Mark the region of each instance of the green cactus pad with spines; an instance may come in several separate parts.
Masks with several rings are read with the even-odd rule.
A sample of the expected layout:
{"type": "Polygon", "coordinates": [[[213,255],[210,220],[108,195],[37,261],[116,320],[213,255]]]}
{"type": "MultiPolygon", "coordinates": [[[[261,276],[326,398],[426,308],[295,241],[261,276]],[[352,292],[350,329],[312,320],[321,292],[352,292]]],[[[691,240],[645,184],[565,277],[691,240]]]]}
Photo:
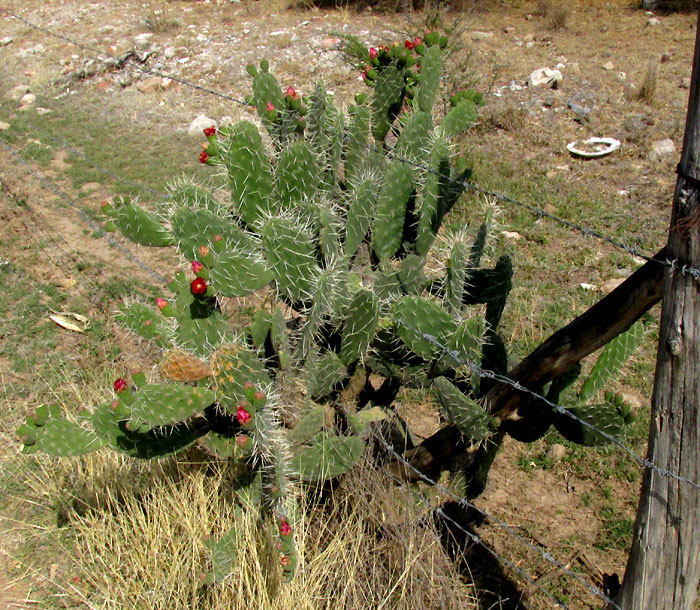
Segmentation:
{"type": "Polygon", "coordinates": [[[147,339],[152,340],[161,347],[169,347],[172,330],[160,312],[149,306],[141,303],[133,303],[130,305],[121,307],[117,315],[117,319],[130,330],[141,337],[147,339]]]}
{"type": "Polygon", "coordinates": [[[262,288],[271,282],[274,278],[273,272],[267,268],[264,262],[255,259],[248,256],[231,253],[226,253],[216,257],[215,263],[210,272],[210,284],[215,291],[224,297],[243,297],[262,288]]]}
{"type": "Polygon", "coordinates": [[[200,412],[215,402],[215,393],[208,389],[169,383],[144,386],[138,391],[131,406],[131,413],[130,428],[143,432],[155,427],[164,426],[180,423],[200,412]]]}
{"type": "Polygon", "coordinates": [[[235,525],[220,537],[216,540],[210,538],[207,542],[206,545],[211,555],[212,571],[208,576],[207,582],[211,583],[221,583],[231,575],[238,563],[239,557],[238,550],[243,535],[244,529],[241,525],[245,518],[244,508],[236,507],[234,511],[234,519],[235,525]]]}
{"type": "Polygon", "coordinates": [[[399,137],[395,148],[396,154],[400,157],[406,157],[412,161],[418,161],[424,157],[425,151],[428,147],[433,128],[432,115],[428,112],[416,111],[410,115],[409,119],[403,128],[399,137]]]}
{"type": "Polygon", "coordinates": [[[393,161],[389,166],[379,193],[376,205],[376,213],[372,233],[372,249],[380,261],[386,261],[395,255],[401,246],[408,203],[413,194],[415,186],[414,172],[409,166],[398,161],[393,161]]]}
{"type": "Polygon", "coordinates": [[[354,296],[348,309],[348,314],[344,321],[341,336],[341,344],[340,359],[345,365],[349,365],[364,355],[368,349],[371,342],[374,337],[379,321],[380,310],[378,300],[370,290],[361,289],[354,296]]]}
{"type": "Polygon", "coordinates": [[[462,100],[447,113],[438,127],[438,133],[445,138],[450,138],[458,136],[467,131],[477,120],[478,115],[476,106],[471,100],[462,100]]]}
{"type": "Polygon", "coordinates": [[[583,402],[591,401],[611,378],[615,376],[627,360],[638,347],[644,337],[644,327],[641,321],[634,324],[625,332],[612,339],[603,349],[593,368],[583,384],[578,398],[583,402]]]}
{"type": "Polygon", "coordinates": [[[244,387],[247,382],[253,384],[254,388],[260,389],[268,387],[271,381],[264,364],[253,352],[235,343],[231,343],[222,346],[213,354],[210,363],[217,386],[217,394],[233,399],[245,397],[245,391],[244,387]]]}
{"type": "MultiPolygon", "coordinates": [[[[374,279],[373,290],[375,294],[383,303],[383,310],[387,310],[387,301],[391,301],[395,297],[404,295],[403,285],[398,271],[392,271],[389,266],[385,266],[380,273],[374,274],[374,279]]],[[[383,311],[383,314],[386,315],[387,311],[383,311]]]]}
{"type": "Polygon", "coordinates": [[[104,442],[93,430],[89,430],[76,423],[62,418],[50,417],[44,421],[42,425],[38,426],[28,419],[26,423],[18,429],[18,434],[26,440],[32,442],[24,442],[22,449],[23,453],[34,453],[40,451],[55,457],[68,457],[82,455],[95,451],[104,446],[104,442]]]}
{"type": "Polygon", "coordinates": [[[335,477],[347,472],[356,464],[364,452],[365,444],[360,438],[353,436],[342,437],[327,435],[323,431],[314,437],[310,446],[295,455],[292,461],[293,468],[303,481],[319,481],[335,477]]]}
{"type": "Polygon", "coordinates": [[[308,383],[308,392],[312,399],[322,398],[330,394],[333,390],[347,375],[347,369],[339,357],[333,352],[328,352],[321,355],[312,354],[306,361],[306,368],[308,383]]]}
{"type": "Polygon", "coordinates": [[[141,245],[155,247],[163,247],[175,245],[175,240],[171,232],[163,225],[157,216],[131,203],[127,197],[114,200],[110,216],[115,225],[125,237],[134,242],[141,245]]]}
{"type": "Polygon", "coordinates": [[[484,329],[484,321],[479,317],[474,317],[461,322],[452,335],[449,336],[446,344],[449,351],[446,351],[441,360],[441,365],[445,365],[451,368],[456,368],[467,365],[466,363],[473,363],[478,362],[482,352],[484,329]]]}
{"type": "Polygon", "coordinates": [[[180,347],[191,352],[200,357],[208,357],[216,347],[233,339],[233,331],[223,315],[219,311],[215,311],[206,317],[191,317],[187,315],[179,319],[179,324],[175,331],[175,337],[180,347]]]}
{"type": "Polygon", "coordinates": [[[459,429],[460,433],[471,441],[477,441],[482,440],[497,429],[496,421],[475,401],[463,393],[445,377],[437,377],[433,382],[433,386],[437,392],[440,403],[450,421],[459,429]]]}
{"type": "Polygon", "coordinates": [[[268,70],[262,69],[264,64],[261,61],[261,70],[257,72],[253,78],[252,88],[254,99],[254,104],[259,115],[265,117],[267,110],[267,104],[271,103],[276,109],[281,110],[284,105],[284,100],[282,91],[278,80],[268,70]]]}
{"type": "Polygon", "coordinates": [[[348,413],[346,416],[349,424],[355,435],[365,437],[368,427],[371,423],[388,420],[390,416],[380,407],[376,406],[372,407],[371,404],[356,413],[348,413]]]}
{"type": "Polygon", "coordinates": [[[339,218],[328,208],[321,207],[319,217],[319,244],[325,264],[328,265],[339,257],[341,249],[341,235],[342,225],[339,218]]]}
{"type": "Polygon", "coordinates": [[[243,121],[236,125],[230,137],[229,146],[230,153],[226,161],[231,192],[231,200],[237,212],[246,224],[250,226],[254,225],[270,211],[273,188],[273,174],[271,165],[265,151],[261,136],[256,126],[249,122],[243,121]]]}
{"type": "Polygon", "coordinates": [[[281,218],[272,218],[265,223],[262,232],[262,240],[264,252],[270,266],[274,273],[277,286],[280,292],[296,303],[309,299],[313,293],[315,279],[320,271],[315,256],[316,245],[310,236],[300,227],[295,225],[292,221],[281,218]]]}
{"type": "Polygon", "coordinates": [[[327,110],[328,102],[326,90],[322,81],[317,81],[309,101],[309,109],[306,116],[307,122],[306,134],[309,141],[318,155],[323,154],[328,150],[328,134],[326,130],[328,124],[327,117],[328,112],[327,110]]]}
{"type": "Polygon", "coordinates": [[[608,403],[596,405],[588,405],[576,407],[566,410],[573,415],[594,428],[592,428],[571,417],[559,412],[554,413],[553,423],[559,433],[565,438],[570,441],[587,446],[601,445],[610,442],[599,431],[617,439],[621,436],[625,425],[625,421],[618,408],[608,403]]]}
{"type": "Polygon", "coordinates": [[[183,257],[190,261],[199,259],[199,249],[202,245],[214,250],[215,238],[221,235],[222,243],[217,246],[221,251],[244,251],[251,252],[257,249],[255,241],[252,236],[235,225],[228,219],[222,217],[209,210],[181,208],[172,215],[171,223],[175,237],[178,242],[178,247],[183,257]]]}
{"type": "Polygon", "coordinates": [[[380,71],[377,78],[375,88],[375,94],[372,100],[372,133],[377,143],[383,142],[402,106],[405,89],[405,68],[399,68],[397,61],[393,62],[380,71]]]}
{"type": "Polygon", "coordinates": [[[328,138],[327,147],[322,158],[324,160],[319,188],[333,195],[340,191],[339,174],[342,158],[344,141],[346,132],[345,115],[338,110],[335,106],[331,104],[328,110],[329,123],[328,128],[328,138]]]}
{"type": "Polygon", "coordinates": [[[345,257],[350,258],[355,254],[367,235],[373,219],[377,195],[377,185],[374,179],[366,178],[357,183],[351,194],[347,215],[345,233],[344,253],[345,257]]]}
{"type": "Polygon", "coordinates": [[[271,313],[265,309],[258,309],[253,316],[253,320],[247,329],[253,345],[259,350],[264,352],[265,344],[270,332],[272,321],[271,313]]]}
{"type": "Polygon", "coordinates": [[[294,427],[289,433],[289,438],[293,443],[302,444],[308,442],[318,433],[324,428],[326,421],[326,412],[323,406],[318,406],[307,413],[294,427]]]}
{"type": "Polygon", "coordinates": [[[427,174],[425,183],[422,190],[422,202],[418,224],[415,250],[416,254],[425,255],[431,248],[442,222],[444,205],[442,201],[444,192],[447,186],[447,178],[450,174],[450,146],[444,139],[436,139],[433,143],[430,161],[430,170],[427,174]]]}
{"type": "Polygon", "coordinates": [[[277,357],[280,369],[287,370],[292,366],[292,356],[287,325],[286,320],[282,311],[279,307],[275,307],[272,313],[270,327],[270,338],[277,357]]]}
{"type": "Polygon", "coordinates": [[[309,142],[299,141],[291,144],[282,151],[278,160],[275,176],[275,189],[280,211],[292,209],[294,205],[307,198],[312,199],[318,188],[318,160],[309,142]]]}
{"type": "Polygon", "coordinates": [[[182,208],[197,209],[205,209],[217,214],[224,207],[210,192],[205,189],[193,184],[185,184],[173,189],[170,194],[173,201],[182,208]]]}
{"type": "Polygon", "coordinates": [[[423,293],[428,282],[424,272],[425,261],[425,257],[412,254],[402,260],[398,272],[398,278],[401,284],[401,288],[405,294],[419,295],[423,293]]]}
{"type": "Polygon", "coordinates": [[[211,431],[198,439],[198,445],[202,447],[207,452],[219,459],[239,458],[245,455],[239,446],[235,437],[225,436],[211,431]]]}
{"type": "Polygon", "coordinates": [[[466,245],[463,242],[459,241],[454,243],[451,249],[447,264],[445,283],[445,303],[448,310],[451,314],[456,314],[461,311],[462,307],[463,296],[469,265],[469,252],[466,245]]]}
{"type": "Polygon", "coordinates": [[[443,55],[439,47],[429,47],[423,55],[420,62],[420,76],[416,92],[416,100],[419,110],[423,112],[430,113],[439,92],[443,69],[443,55]]]}
{"type": "Polygon", "coordinates": [[[422,358],[428,360],[438,357],[441,351],[437,344],[445,345],[450,335],[456,331],[457,323],[441,306],[431,300],[414,296],[407,296],[394,303],[392,310],[392,317],[397,325],[396,332],[409,349],[422,358]],[[426,337],[431,337],[434,343],[426,337]]]}
{"type": "Polygon", "coordinates": [[[345,181],[352,184],[356,181],[367,156],[369,133],[370,129],[371,111],[370,107],[366,104],[358,104],[350,108],[350,120],[348,128],[348,138],[344,153],[345,162],[344,167],[345,181]]]}

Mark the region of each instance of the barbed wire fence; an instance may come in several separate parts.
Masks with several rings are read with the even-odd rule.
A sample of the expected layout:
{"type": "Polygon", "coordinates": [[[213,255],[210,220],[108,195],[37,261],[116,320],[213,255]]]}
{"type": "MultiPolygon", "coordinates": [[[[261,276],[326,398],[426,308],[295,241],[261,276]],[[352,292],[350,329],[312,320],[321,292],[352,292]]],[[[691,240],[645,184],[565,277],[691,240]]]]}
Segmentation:
{"type": "MultiPolygon", "coordinates": [[[[523,386],[515,380],[483,369],[476,363],[465,359],[432,336],[413,328],[404,320],[393,318],[395,324],[407,327],[480,377],[504,384],[541,402],[556,412],[571,418],[615,445],[641,467],[700,490],[700,483],[680,476],[660,467],[639,455],[621,441],[540,394],[523,386]]],[[[475,511],[504,531],[508,536],[536,553],[562,573],[573,579],[587,591],[615,608],[619,608],[611,598],[553,557],[550,553],[539,548],[497,517],[479,508],[466,498],[457,496],[439,482],[431,479],[415,467],[381,437],[375,434],[375,438],[386,453],[421,480],[434,487],[460,505],[475,511]]],[[[635,247],[610,237],[597,230],[583,226],[502,193],[491,191],[469,181],[459,181],[464,190],[490,197],[504,204],[516,206],[526,210],[537,218],[544,218],[581,235],[601,241],[638,258],[660,264],[670,269],[692,277],[700,283],[700,271],[678,260],[659,260],[641,252],[635,247]]],[[[47,178],[36,173],[16,150],[1,139],[0,144],[43,187],[51,191],[76,211],[80,220],[119,250],[136,266],[162,284],[166,283],[165,278],[110,236],[81,209],[79,205],[47,178]]],[[[476,534],[438,508],[435,513],[452,524],[473,542],[479,545],[560,607],[567,608],[565,603],[521,568],[496,551],[476,534]]],[[[165,199],[168,195],[150,187],[126,179],[94,162],[80,151],[64,142],[56,135],[44,129],[47,136],[97,170],[124,185],[165,199]]],[[[31,28],[94,53],[99,61],[109,61],[116,57],[35,24],[9,11],[4,12],[31,28]]],[[[217,91],[160,71],[134,66],[140,72],[171,79],[183,85],[248,107],[248,103],[217,91]]],[[[432,169],[390,151],[385,151],[389,158],[408,164],[421,171],[437,173],[432,169]]],[[[442,180],[455,181],[454,177],[438,174],[442,180]]],[[[56,250],[67,255],[59,245],[56,250]]]]}

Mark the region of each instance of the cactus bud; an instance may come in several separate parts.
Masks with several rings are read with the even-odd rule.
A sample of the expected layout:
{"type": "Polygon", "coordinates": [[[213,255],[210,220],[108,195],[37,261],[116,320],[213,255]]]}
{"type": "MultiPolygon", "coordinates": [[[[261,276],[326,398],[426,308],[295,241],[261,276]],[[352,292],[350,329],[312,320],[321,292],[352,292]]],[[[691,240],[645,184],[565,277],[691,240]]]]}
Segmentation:
{"type": "Polygon", "coordinates": [[[272,112],[275,110],[275,106],[270,102],[267,102],[266,109],[268,112],[272,112]]]}
{"type": "Polygon", "coordinates": [[[206,164],[209,160],[209,156],[205,149],[200,154],[199,158],[199,162],[202,163],[206,164]]]}
{"type": "Polygon", "coordinates": [[[261,391],[257,391],[256,393],[255,391],[254,398],[257,400],[264,400],[265,398],[265,394],[261,391]]]}
{"type": "Polygon", "coordinates": [[[120,394],[127,390],[128,386],[126,380],[123,378],[118,378],[114,383],[113,385],[115,393],[120,394]]]}
{"type": "Polygon", "coordinates": [[[372,47],[371,49],[370,47],[369,53],[370,59],[374,60],[375,59],[377,58],[378,53],[376,48],[372,47]]]}
{"type": "Polygon", "coordinates": [[[236,442],[239,447],[244,448],[248,445],[249,437],[244,435],[240,435],[236,437],[236,442]]]}
{"type": "Polygon", "coordinates": [[[298,93],[294,88],[293,86],[289,86],[286,91],[286,95],[291,98],[293,99],[297,99],[299,97],[298,93]]]}
{"type": "Polygon", "coordinates": [[[243,387],[245,388],[243,389],[251,389],[254,387],[251,381],[246,381],[243,387]]]}
{"type": "Polygon", "coordinates": [[[290,565],[291,561],[289,557],[285,555],[282,555],[280,558],[281,565],[284,567],[288,567],[290,565]]]}
{"type": "Polygon", "coordinates": [[[245,425],[250,422],[252,418],[250,414],[244,407],[239,405],[236,413],[236,417],[240,425],[245,425]]]}
{"type": "Polygon", "coordinates": [[[206,281],[202,278],[198,277],[191,282],[190,287],[192,294],[196,296],[203,296],[207,291],[207,286],[206,281]]]}
{"type": "Polygon", "coordinates": [[[197,274],[204,268],[203,264],[197,261],[192,261],[191,265],[194,273],[197,274]]]}
{"type": "Polygon", "coordinates": [[[214,126],[207,128],[203,128],[203,132],[206,137],[209,138],[215,135],[216,133],[216,128],[217,127],[214,126]]]}
{"type": "Polygon", "coordinates": [[[281,537],[282,536],[290,536],[292,532],[292,529],[289,523],[284,519],[282,519],[280,523],[279,529],[281,537]]]}
{"type": "Polygon", "coordinates": [[[410,40],[406,40],[404,44],[405,48],[408,50],[413,50],[415,46],[415,44],[414,42],[410,40]]]}
{"type": "Polygon", "coordinates": [[[168,304],[166,300],[164,298],[160,297],[156,299],[156,303],[158,307],[161,311],[165,309],[165,308],[168,304]]]}

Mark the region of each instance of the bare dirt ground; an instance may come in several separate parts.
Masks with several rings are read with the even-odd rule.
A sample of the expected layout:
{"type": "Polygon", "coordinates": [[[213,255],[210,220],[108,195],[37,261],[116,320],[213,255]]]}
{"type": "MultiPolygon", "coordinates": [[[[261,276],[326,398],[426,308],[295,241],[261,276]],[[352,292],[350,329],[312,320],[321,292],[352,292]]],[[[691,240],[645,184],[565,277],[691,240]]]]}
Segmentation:
{"type": "MultiPolygon", "coordinates": [[[[525,185],[517,196],[547,197],[533,203],[585,224],[588,204],[594,200],[596,227],[652,252],[663,245],[683,131],[696,21],[695,13],[646,14],[627,0],[560,3],[567,13],[560,28],[547,15],[538,14],[538,2],[494,2],[489,10],[447,15],[446,20],[463,19],[468,26],[460,40],[472,54],[457,76],[475,81],[476,88],[487,93],[482,122],[462,144],[475,161],[475,171],[486,182],[522,178],[538,185],[531,192],[525,185]],[[566,143],[591,136],[614,137],[623,143],[611,156],[588,162],[569,155],[566,143]],[[540,66],[559,70],[563,77],[557,89],[525,87],[528,75],[540,66]],[[657,69],[656,90],[645,97],[639,92],[651,62],[657,69]],[[653,144],[668,138],[677,152],[654,156],[653,144]]],[[[71,0],[6,0],[3,6],[32,23],[67,38],[57,38],[10,17],[1,17],[0,44],[0,96],[23,84],[38,99],[29,104],[17,100],[13,111],[0,119],[9,123],[20,113],[34,114],[45,108],[88,105],[96,122],[110,116],[141,128],[143,139],[167,146],[186,141],[185,131],[196,116],[202,113],[219,123],[251,115],[244,105],[180,83],[177,78],[242,101],[249,89],[245,66],[267,56],[281,81],[306,91],[318,77],[343,101],[363,88],[358,74],[351,74],[337,51],[334,33],[355,34],[370,45],[391,42],[399,32],[415,33],[423,15],[356,13],[349,7],[336,10],[289,10],[283,1],[139,3],[132,0],[88,3],[71,0]],[[133,50],[122,66],[103,67],[107,56],[123,57],[133,50]]],[[[601,550],[593,544],[602,524],[595,504],[582,501],[606,485],[604,481],[578,476],[567,463],[555,463],[552,468],[530,470],[517,466],[524,447],[510,442],[497,458],[487,489],[478,504],[600,587],[603,572],[623,574],[626,556],[623,548],[601,550]]],[[[0,161],[1,178],[8,191],[26,198],[48,235],[58,235],[72,257],[97,261],[101,269],[128,264],[113,250],[78,226],[73,211],[44,204],[56,197],[24,178],[22,166],[4,153],[0,161]]],[[[600,251],[589,248],[562,271],[551,262],[573,256],[564,251],[583,240],[541,242],[540,229],[532,224],[523,229],[516,216],[505,216],[502,229],[515,232],[532,254],[542,247],[541,259],[522,263],[526,274],[542,271],[538,278],[521,282],[516,296],[553,281],[572,293],[584,282],[605,293],[604,284],[619,277],[597,263],[600,251]]],[[[551,305],[545,294],[520,306],[532,325],[526,333],[515,316],[510,320],[509,335],[525,351],[555,329],[540,316],[551,305]]],[[[85,206],[94,206],[112,194],[108,184],[79,192],[63,174],[71,161],[55,153],[49,166],[39,170],[85,206]]],[[[61,284],[72,279],[61,268],[21,247],[16,253],[28,275],[61,284]]],[[[531,566],[536,560],[496,527],[485,525],[481,534],[518,565],[531,566]]],[[[2,211],[2,253],[26,231],[20,214],[2,211]]],[[[634,516],[638,479],[616,489],[620,515],[634,516]]],[[[145,249],[136,253],[161,271],[171,263],[145,249]]],[[[651,379],[642,387],[628,388],[645,408],[648,404],[651,379]]],[[[12,603],[0,579],[0,608],[21,608],[12,603]]],[[[538,566],[540,577],[552,583],[558,577],[556,569],[538,566]]],[[[585,299],[572,302],[570,316],[586,307],[585,299]]],[[[183,171],[199,171],[194,153],[183,171]]],[[[592,599],[580,593],[576,607],[585,607],[592,599]]],[[[633,268],[632,260],[617,264],[623,274],[633,268]]],[[[76,349],[75,340],[68,339],[63,349],[76,349]]]]}

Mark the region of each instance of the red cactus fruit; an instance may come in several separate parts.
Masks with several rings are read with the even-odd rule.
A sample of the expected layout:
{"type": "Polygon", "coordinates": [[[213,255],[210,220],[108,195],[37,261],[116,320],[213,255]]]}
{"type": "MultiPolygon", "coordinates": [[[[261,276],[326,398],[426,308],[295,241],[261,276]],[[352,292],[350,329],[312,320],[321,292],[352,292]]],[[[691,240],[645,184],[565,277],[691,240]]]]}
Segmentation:
{"type": "Polygon", "coordinates": [[[193,272],[196,274],[200,272],[204,267],[205,266],[201,263],[197,261],[193,261],[191,264],[193,272]]]}
{"type": "Polygon", "coordinates": [[[280,535],[286,537],[286,536],[290,536],[292,532],[292,529],[290,525],[287,521],[283,519],[280,523],[279,529],[280,533],[280,535]]]}
{"type": "Polygon", "coordinates": [[[217,127],[213,126],[212,127],[206,128],[203,129],[204,135],[209,138],[210,137],[216,134],[216,128],[217,127]]]}
{"type": "Polygon", "coordinates": [[[266,111],[271,112],[275,110],[275,106],[270,102],[268,102],[266,107],[266,111]]]}
{"type": "Polygon", "coordinates": [[[191,282],[190,287],[192,294],[196,296],[201,296],[205,294],[207,290],[207,285],[204,279],[198,277],[191,282]]]}
{"type": "Polygon", "coordinates": [[[249,389],[253,388],[253,384],[249,381],[246,381],[244,385],[244,389],[249,389]]]}
{"type": "Polygon", "coordinates": [[[414,42],[410,40],[406,40],[404,44],[405,48],[408,50],[413,50],[415,46],[415,44],[414,42]]]}
{"type": "Polygon", "coordinates": [[[377,49],[373,47],[369,49],[369,55],[371,59],[375,59],[377,57],[378,53],[377,49]]]}
{"type": "Polygon", "coordinates": [[[199,162],[202,163],[207,163],[209,159],[209,156],[206,150],[203,150],[200,155],[199,158],[199,162]]]}
{"type": "Polygon", "coordinates": [[[244,425],[251,421],[251,416],[249,412],[243,407],[239,405],[237,409],[236,415],[237,421],[242,425],[244,425]]]}
{"type": "Polygon", "coordinates": [[[240,435],[236,437],[236,442],[239,447],[243,448],[247,446],[249,439],[249,437],[244,435],[240,435]]]}
{"type": "Polygon", "coordinates": [[[216,234],[213,239],[214,242],[216,243],[222,240],[223,238],[223,236],[219,234],[216,234]]]}
{"type": "Polygon", "coordinates": [[[198,251],[201,258],[205,258],[209,253],[210,251],[208,247],[204,245],[203,245],[198,248],[198,251]]]}
{"type": "Polygon", "coordinates": [[[160,297],[156,299],[156,304],[158,308],[162,311],[168,304],[166,300],[164,298],[160,297]]]}
{"type": "Polygon", "coordinates": [[[282,555],[280,558],[281,565],[284,567],[288,567],[290,565],[291,561],[289,557],[285,555],[282,555]]]}
{"type": "Polygon", "coordinates": [[[256,391],[254,395],[254,398],[257,400],[261,400],[265,399],[265,394],[261,391],[256,391]]]}
{"type": "Polygon", "coordinates": [[[294,88],[293,86],[289,86],[286,91],[286,95],[291,98],[293,99],[297,99],[298,98],[298,94],[294,88]]]}
{"type": "Polygon", "coordinates": [[[115,393],[119,394],[127,390],[128,386],[126,380],[123,378],[118,378],[114,383],[113,385],[115,393]]]}

